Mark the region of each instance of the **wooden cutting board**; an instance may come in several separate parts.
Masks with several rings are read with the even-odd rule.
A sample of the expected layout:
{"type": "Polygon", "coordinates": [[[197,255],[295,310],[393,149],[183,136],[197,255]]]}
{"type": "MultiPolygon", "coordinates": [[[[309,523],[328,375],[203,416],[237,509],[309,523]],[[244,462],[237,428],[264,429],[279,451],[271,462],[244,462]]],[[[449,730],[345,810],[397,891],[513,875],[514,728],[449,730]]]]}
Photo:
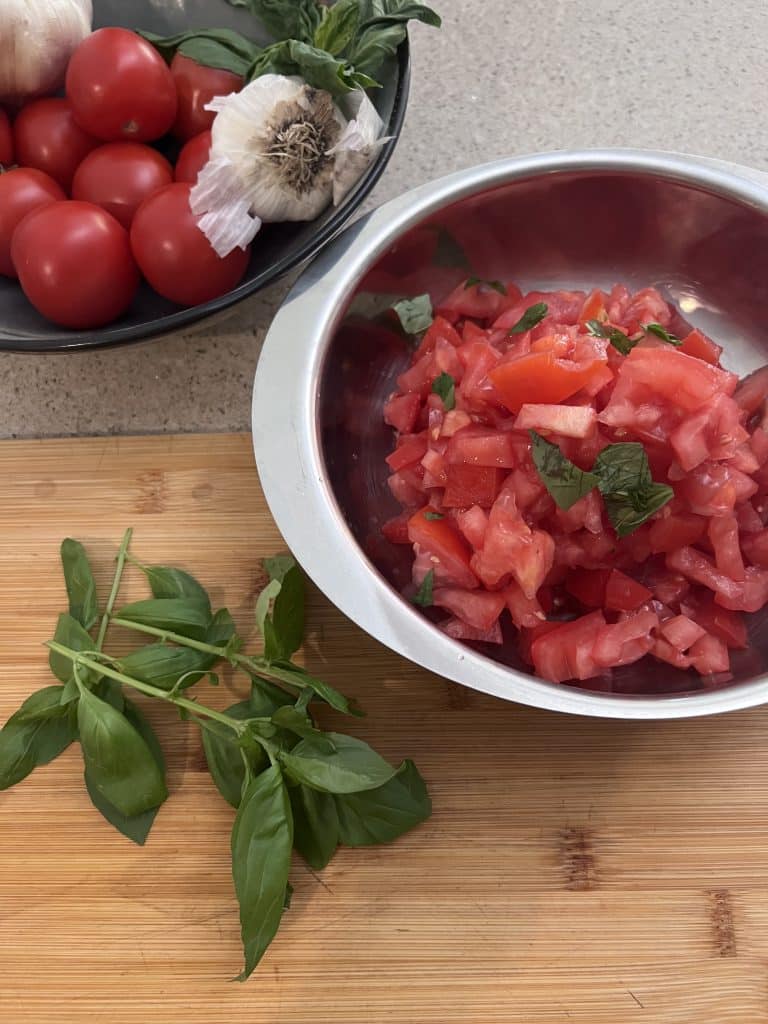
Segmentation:
{"type": "MultiPolygon", "coordinates": [[[[768,1020],[768,709],[688,722],[636,723],[578,719],[507,704],[445,682],[407,663],[373,642],[313,592],[305,662],[344,692],[357,696],[369,715],[354,727],[393,760],[413,755],[430,785],[435,807],[432,821],[389,847],[341,851],[322,875],[294,862],[295,901],[269,954],[248,984],[229,983],[241,967],[237,913],[230,880],[228,838],[233,816],[204,771],[199,735],[162,709],[152,712],[168,751],[171,796],[143,850],[111,831],[88,804],[77,748],[0,797],[0,1020],[8,1024],[514,1024],[661,1022],[665,1024],[749,1024],[768,1020]]],[[[50,682],[43,647],[65,602],[56,553],[65,534],[84,540],[94,557],[103,589],[124,527],[134,525],[136,556],[188,567],[250,632],[261,558],[282,548],[260,492],[248,436],[197,436],[0,443],[3,497],[0,509],[0,717],[3,721],[30,691],[50,682]]],[[[231,679],[203,699],[231,704],[231,679]]],[[[137,579],[125,591],[132,600],[141,590],[137,579]]]]}

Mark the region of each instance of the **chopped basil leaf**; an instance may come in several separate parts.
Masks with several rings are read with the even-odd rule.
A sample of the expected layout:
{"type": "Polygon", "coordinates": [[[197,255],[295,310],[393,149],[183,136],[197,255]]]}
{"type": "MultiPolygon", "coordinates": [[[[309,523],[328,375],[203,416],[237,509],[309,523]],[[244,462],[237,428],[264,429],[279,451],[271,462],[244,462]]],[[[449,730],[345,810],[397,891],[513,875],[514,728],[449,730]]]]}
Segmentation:
{"type": "Polygon", "coordinates": [[[606,339],[623,355],[628,355],[640,339],[631,339],[623,332],[617,328],[609,327],[596,320],[590,320],[586,322],[587,331],[594,336],[606,339]]]}
{"type": "Polygon", "coordinates": [[[431,511],[424,512],[424,518],[431,521],[442,520],[444,517],[444,515],[440,513],[431,511]]]}
{"type": "Polygon", "coordinates": [[[443,372],[433,381],[432,388],[432,392],[441,398],[446,412],[453,410],[455,406],[455,383],[454,379],[450,374],[443,372]]]}
{"type": "Polygon", "coordinates": [[[534,327],[544,319],[548,312],[548,304],[540,302],[533,305],[526,310],[516,324],[509,329],[508,334],[511,335],[526,332],[534,327]]]}
{"type": "Polygon", "coordinates": [[[408,299],[404,299],[394,304],[392,308],[397,315],[405,332],[412,335],[421,333],[429,328],[433,320],[433,313],[431,301],[428,293],[408,299]]]}
{"type": "Polygon", "coordinates": [[[598,456],[593,467],[593,472],[598,478],[598,486],[603,494],[637,491],[653,483],[647,456],[642,444],[636,442],[615,443],[602,450],[598,456]]]}
{"type": "Polygon", "coordinates": [[[532,457],[539,475],[547,490],[557,505],[567,511],[581,498],[590,492],[598,483],[598,478],[593,474],[582,470],[570,461],[560,450],[558,446],[547,441],[534,430],[529,431],[532,442],[532,457]]]}
{"type": "Polygon", "coordinates": [[[682,345],[682,341],[676,336],[666,331],[663,326],[657,323],[651,323],[644,325],[643,330],[647,333],[652,334],[664,341],[677,347],[682,345]]]}
{"type": "Polygon", "coordinates": [[[506,296],[507,292],[502,282],[498,280],[488,280],[477,277],[469,277],[465,283],[465,290],[475,286],[484,286],[487,288],[494,290],[500,294],[506,296]]]}
{"type": "Polygon", "coordinates": [[[434,570],[430,569],[425,576],[417,592],[412,598],[412,603],[424,607],[432,606],[433,602],[434,570]]]}
{"type": "Polygon", "coordinates": [[[674,495],[672,488],[665,484],[652,483],[643,489],[623,494],[608,494],[604,496],[606,512],[619,539],[630,534],[641,525],[652,515],[670,501],[674,495]]]}

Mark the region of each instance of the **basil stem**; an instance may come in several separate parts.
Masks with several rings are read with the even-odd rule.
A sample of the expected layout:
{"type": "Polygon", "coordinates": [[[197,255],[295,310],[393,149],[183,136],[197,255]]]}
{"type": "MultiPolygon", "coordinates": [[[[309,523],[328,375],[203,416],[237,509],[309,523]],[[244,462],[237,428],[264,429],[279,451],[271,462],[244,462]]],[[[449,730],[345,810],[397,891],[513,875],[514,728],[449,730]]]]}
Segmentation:
{"type": "Polygon", "coordinates": [[[133,529],[129,527],[125,532],[118,552],[116,568],[110,593],[100,625],[95,648],[100,651],[103,645],[113,610],[119,591],[125,564],[132,535],[133,529]]]}

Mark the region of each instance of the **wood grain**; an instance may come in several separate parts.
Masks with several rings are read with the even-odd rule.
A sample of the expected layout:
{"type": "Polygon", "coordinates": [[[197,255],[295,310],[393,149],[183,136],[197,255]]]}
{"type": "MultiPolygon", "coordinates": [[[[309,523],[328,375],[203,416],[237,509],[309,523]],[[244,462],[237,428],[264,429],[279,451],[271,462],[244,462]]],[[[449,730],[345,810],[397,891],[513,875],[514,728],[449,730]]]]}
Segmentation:
{"type": "MultiPolygon", "coordinates": [[[[237,915],[229,873],[228,838],[232,815],[204,772],[199,736],[161,709],[151,710],[168,752],[171,795],[144,850],[110,831],[87,802],[76,748],[0,797],[0,1020],[9,1024],[487,1024],[630,1024],[749,1024],[768,1021],[768,709],[711,719],[661,723],[593,721],[531,710],[464,690],[411,666],[372,641],[312,592],[305,663],[363,704],[369,715],[354,727],[392,759],[414,755],[430,785],[436,809],[432,821],[390,847],[341,852],[322,875],[294,863],[295,901],[269,954],[249,984],[230,984],[240,965],[237,915]]],[[[133,524],[137,556],[186,566],[203,580],[249,632],[261,558],[280,549],[281,541],[260,493],[247,436],[207,436],[2,443],[3,501],[0,510],[0,716],[3,720],[30,691],[50,681],[43,647],[65,598],[56,557],[63,535],[80,537],[92,553],[103,591],[123,528],[133,524]]],[[[221,705],[233,701],[233,680],[204,696],[221,705]]],[[[141,595],[140,580],[130,578],[125,599],[141,595]]]]}

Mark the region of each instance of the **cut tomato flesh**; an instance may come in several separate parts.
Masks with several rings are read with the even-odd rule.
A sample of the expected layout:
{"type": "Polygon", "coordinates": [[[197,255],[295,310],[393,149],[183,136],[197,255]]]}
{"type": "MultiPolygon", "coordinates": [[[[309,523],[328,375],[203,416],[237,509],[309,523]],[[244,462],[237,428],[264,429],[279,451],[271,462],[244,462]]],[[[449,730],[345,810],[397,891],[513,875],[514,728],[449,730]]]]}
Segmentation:
{"type": "Polygon", "coordinates": [[[509,410],[517,413],[525,403],[557,403],[571,397],[584,387],[602,371],[606,361],[592,360],[582,365],[556,358],[551,352],[537,352],[498,366],[488,373],[488,377],[500,399],[509,410]]]}

